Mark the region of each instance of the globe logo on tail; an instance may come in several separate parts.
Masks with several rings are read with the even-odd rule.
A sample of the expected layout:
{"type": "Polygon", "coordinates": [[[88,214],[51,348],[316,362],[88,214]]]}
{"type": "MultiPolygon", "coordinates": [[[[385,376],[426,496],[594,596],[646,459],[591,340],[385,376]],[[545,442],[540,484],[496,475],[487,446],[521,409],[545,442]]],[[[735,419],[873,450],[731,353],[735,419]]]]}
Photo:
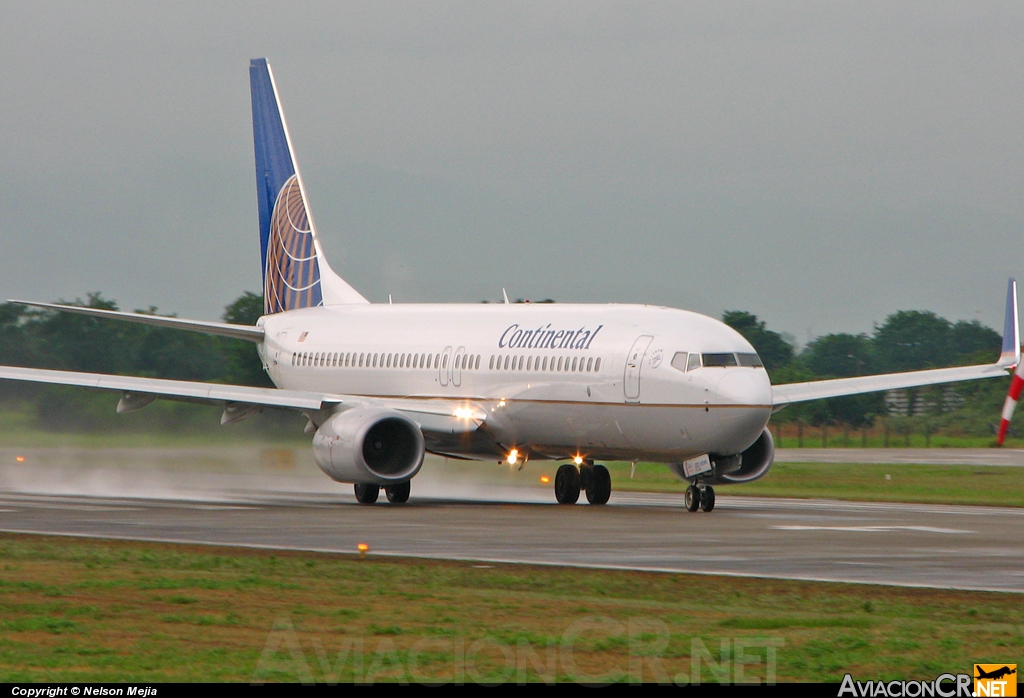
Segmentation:
{"type": "Polygon", "coordinates": [[[265,289],[265,313],[269,314],[322,305],[322,293],[320,285],[320,273],[311,225],[297,176],[293,174],[284,184],[278,194],[271,218],[267,255],[265,289]]]}

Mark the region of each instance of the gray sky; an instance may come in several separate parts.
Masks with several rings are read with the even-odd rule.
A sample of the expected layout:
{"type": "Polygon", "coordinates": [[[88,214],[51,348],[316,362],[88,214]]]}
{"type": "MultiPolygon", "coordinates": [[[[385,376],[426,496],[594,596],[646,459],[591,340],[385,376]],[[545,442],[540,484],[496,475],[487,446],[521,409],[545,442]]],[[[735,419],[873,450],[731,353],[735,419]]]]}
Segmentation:
{"type": "Polygon", "coordinates": [[[828,332],[862,332],[897,309],[931,309],[951,319],[978,319],[999,329],[1006,276],[1024,274],[1024,5],[1020,3],[545,2],[270,3],[3,3],[0,27],[0,296],[52,300],[100,290],[129,309],[152,305],[185,316],[214,319],[242,290],[259,290],[258,240],[247,67],[250,57],[266,56],[273,67],[324,246],[335,269],[372,301],[475,301],[509,295],[583,302],[648,302],[719,315],[726,309],[748,309],[799,340],[828,332]]]}

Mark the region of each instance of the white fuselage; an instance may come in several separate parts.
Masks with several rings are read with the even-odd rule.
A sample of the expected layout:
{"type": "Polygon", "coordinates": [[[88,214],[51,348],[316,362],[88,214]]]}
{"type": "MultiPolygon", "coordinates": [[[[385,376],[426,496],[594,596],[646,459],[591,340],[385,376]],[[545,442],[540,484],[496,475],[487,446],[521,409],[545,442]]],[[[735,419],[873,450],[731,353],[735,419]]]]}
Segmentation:
{"type": "Polygon", "coordinates": [[[691,366],[677,354],[753,354],[753,348],[740,334],[717,320],[695,313],[663,307],[627,305],[525,304],[412,304],[392,305],[362,304],[301,309],[265,316],[259,321],[267,336],[259,351],[270,376],[279,388],[423,402],[429,400],[456,407],[469,404],[486,412],[488,418],[478,432],[428,442],[429,451],[481,459],[503,458],[512,448],[531,458],[587,458],[678,462],[702,453],[737,454],[751,445],[762,432],[772,411],[771,385],[764,368],[745,366],[691,366]]]}

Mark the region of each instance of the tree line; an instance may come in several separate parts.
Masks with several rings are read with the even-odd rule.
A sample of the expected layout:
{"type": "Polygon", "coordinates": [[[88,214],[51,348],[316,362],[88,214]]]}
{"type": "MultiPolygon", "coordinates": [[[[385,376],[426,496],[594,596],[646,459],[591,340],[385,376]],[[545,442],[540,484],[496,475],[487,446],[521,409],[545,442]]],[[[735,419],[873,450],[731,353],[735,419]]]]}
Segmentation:
{"type": "MultiPolygon", "coordinates": [[[[738,331],[755,347],[775,384],[990,363],[995,362],[1000,354],[1002,339],[999,333],[975,320],[952,322],[930,311],[899,311],[890,315],[869,334],[838,333],[822,335],[811,341],[799,352],[780,334],[769,329],[757,316],[745,311],[727,311],[722,320],[738,331]]],[[[957,384],[953,388],[938,386],[905,391],[907,418],[931,420],[937,427],[957,421],[965,433],[984,435],[998,419],[999,409],[1006,390],[1006,382],[1000,379],[957,384]]],[[[772,418],[777,422],[800,420],[814,425],[835,424],[856,427],[867,425],[887,414],[884,392],[792,405],[772,418]]]]}

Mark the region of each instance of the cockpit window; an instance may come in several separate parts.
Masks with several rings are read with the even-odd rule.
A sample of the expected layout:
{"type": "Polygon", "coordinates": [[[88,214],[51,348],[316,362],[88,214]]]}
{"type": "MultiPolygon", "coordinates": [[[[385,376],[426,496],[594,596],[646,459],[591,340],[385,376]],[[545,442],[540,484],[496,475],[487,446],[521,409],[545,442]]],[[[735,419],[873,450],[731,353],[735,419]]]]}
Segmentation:
{"type": "Polygon", "coordinates": [[[673,357],[671,363],[672,367],[684,372],[687,370],[687,362],[688,352],[677,352],[673,357]]]}
{"type": "Polygon", "coordinates": [[[703,363],[704,367],[720,367],[737,366],[736,356],[731,353],[706,353],[702,355],[703,363]]]}
{"type": "Polygon", "coordinates": [[[691,371],[701,367],[701,358],[700,354],[695,353],[691,353],[688,360],[686,370],[691,371]]]}
{"type": "Polygon", "coordinates": [[[740,366],[753,367],[763,367],[763,363],[756,353],[738,353],[737,356],[740,366]]]}

